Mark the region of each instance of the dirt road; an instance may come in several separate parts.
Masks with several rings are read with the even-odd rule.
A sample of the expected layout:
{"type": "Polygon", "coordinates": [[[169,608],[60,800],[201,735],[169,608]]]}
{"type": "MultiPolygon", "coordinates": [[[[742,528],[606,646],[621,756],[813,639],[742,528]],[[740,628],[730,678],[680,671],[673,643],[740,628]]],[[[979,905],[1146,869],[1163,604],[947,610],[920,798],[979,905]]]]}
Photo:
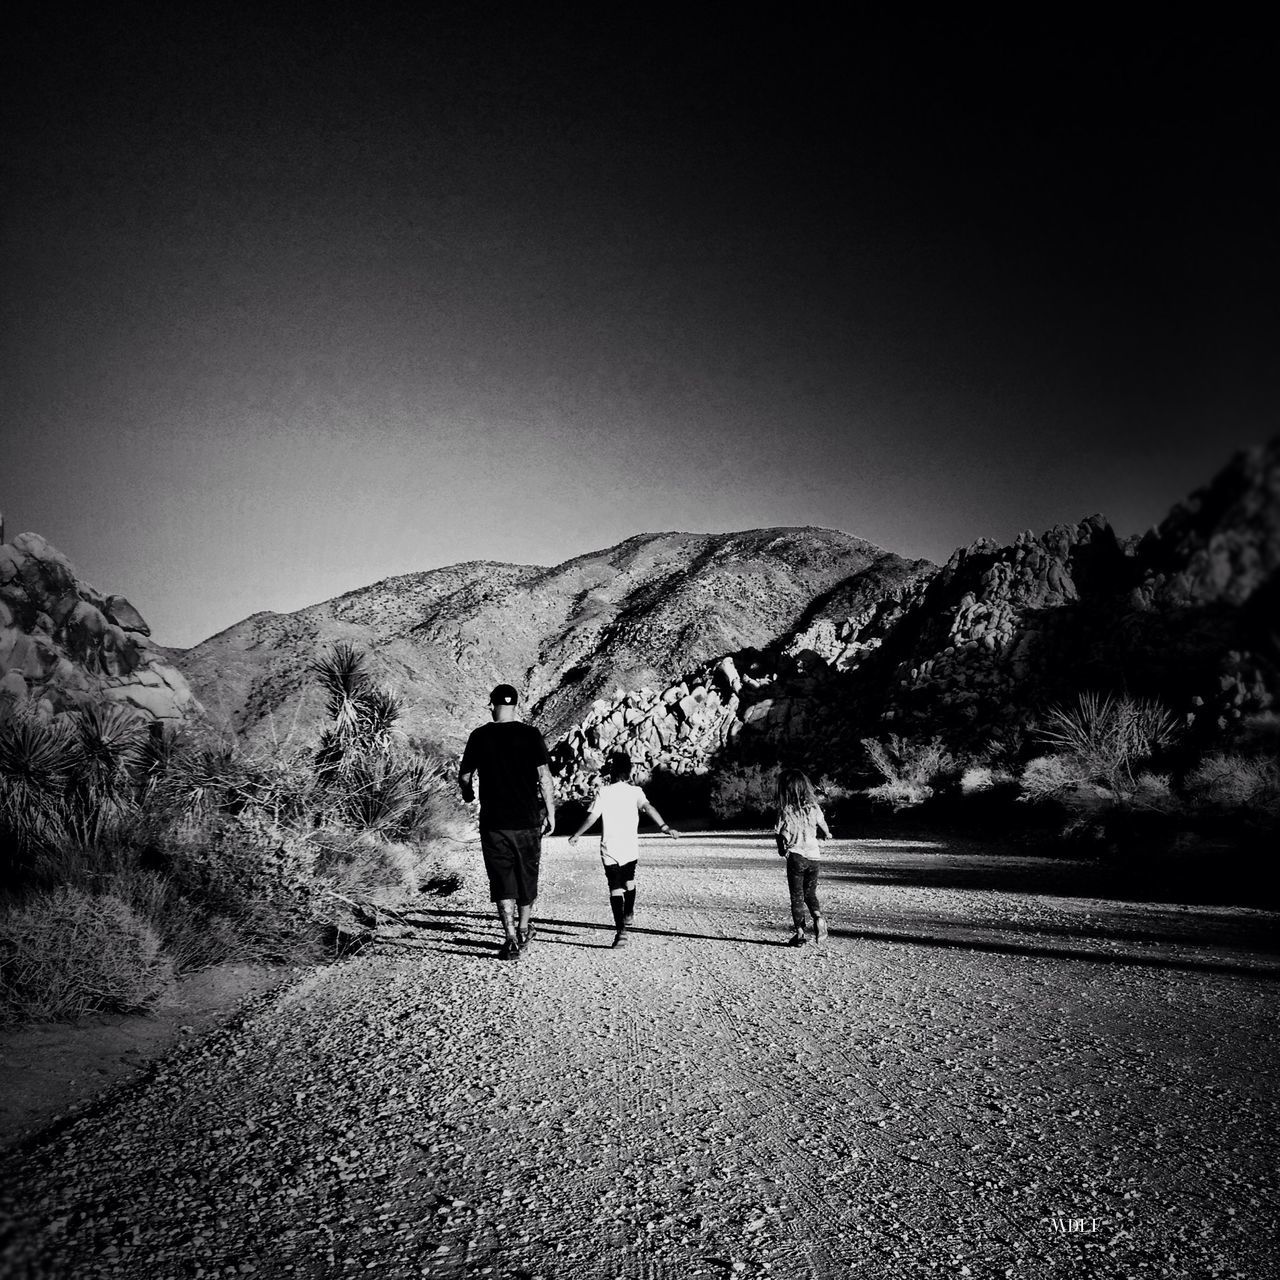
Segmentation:
{"type": "Polygon", "coordinates": [[[822,888],[833,929],[825,945],[789,950],[782,867],[766,837],[733,834],[643,843],[637,925],[631,946],[615,950],[594,842],[548,842],[540,937],[518,963],[499,963],[488,909],[472,897],[422,914],[404,942],[312,975],[163,1062],[150,1078],[8,1158],[3,1167],[9,1274],[58,1277],[323,1276],[552,1278],[815,1277],[1264,1277],[1276,1273],[1279,957],[1270,913],[1123,904],[1083,895],[1078,869],[908,842],[844,842],[831,846],[822,888]]]}

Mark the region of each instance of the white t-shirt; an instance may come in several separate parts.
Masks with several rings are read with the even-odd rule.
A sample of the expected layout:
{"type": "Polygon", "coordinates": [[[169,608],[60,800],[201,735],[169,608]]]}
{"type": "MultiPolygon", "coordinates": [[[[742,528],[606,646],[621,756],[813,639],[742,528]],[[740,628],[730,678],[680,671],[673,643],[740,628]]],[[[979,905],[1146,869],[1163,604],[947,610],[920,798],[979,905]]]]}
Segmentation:
{"type": "Polygon", "coordinates": [[[638,858],[638,825],[641,806],[648,802],[642,788],[627,782],[616,782],[604,786],[594,799],[590,812],[590,822],[602,817],[601,854],[604,861],[624,865],[638,858]]]}

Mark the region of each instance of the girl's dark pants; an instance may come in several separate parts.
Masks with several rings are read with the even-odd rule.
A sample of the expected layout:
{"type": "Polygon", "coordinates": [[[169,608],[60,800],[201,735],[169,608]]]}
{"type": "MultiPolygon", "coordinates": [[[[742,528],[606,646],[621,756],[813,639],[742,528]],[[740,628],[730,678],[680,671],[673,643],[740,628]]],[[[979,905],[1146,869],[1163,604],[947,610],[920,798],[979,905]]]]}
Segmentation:
{"type": "Polygon", "coordinates": [[[817,894],[817,884],[820,866],[817,861],[796,853],[789,853],[786,860],[788,885],[794,926],[799,931],[803,931],[806,923],[806,909],[814,916],[822,914],[817,894]]]}

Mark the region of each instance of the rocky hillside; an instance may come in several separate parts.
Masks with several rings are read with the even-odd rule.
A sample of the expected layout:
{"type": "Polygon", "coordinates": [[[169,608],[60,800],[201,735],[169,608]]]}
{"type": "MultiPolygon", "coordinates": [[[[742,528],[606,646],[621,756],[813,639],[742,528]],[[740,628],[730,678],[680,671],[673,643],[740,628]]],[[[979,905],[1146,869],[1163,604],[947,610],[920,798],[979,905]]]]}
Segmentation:
{"type": "Polygon", "coordinates": [[[338,640],[368,651],[379,678],[403,696],[406,728],[456,750],[469,730],[485,717],[488,690],[501,680],[517,684],[525,694],[526,712],[554,741],[586,715],[596,700],[622,690],[664,683],[730,651],[766,650],[831,611],[871,608],[873,600],[933,571],[927,562],[910,562],[839,531],[807,528],[712,534],[647,534],[551,568],[476,562],[390,579],[288,615],[257,614],[178,656],[177,662],[212,715],[248,738],[270,733],[312,735],[324,711],[306,667],[313,656],[338,640]]]}
{"type": "Polygon", "coordinates": [[[133,708],[141,715],[166,722],[197,718],[201,711],[184,677],[167,661],[167,653],[152,642],[147,624],[128,600],[119,595],[106,595],[77,577],[70,562],[36,533],[24,533],[0,545],[0,700],[9,705],[29,701],[46,717],[91,701],[116,701],[133,708]]]}
{"type": "Polygon", "coordinates": [[[854,597],[838,587],[811,608],[803,623],[764,654],[752,651],[724,654],[661,686],[632,689],[596,703],[560,744],[557,763],[562,794],[586,795],[604,751],[623,748],[644,765],[677,774],[699,774],[728,757],[790,758],[816,772],[842,774],[860,763],[862,738],[895,733],[918,739],[941,736],[950,747],[975,754],[1016,743],[1049,706],[1086,690],[1128,692],[1157,698],[1184,719],[1192,743],[1220,744],[1274,722],[1280,686],[1280,440],[1240,455],[1145,538],[1120,541],[1103,517],[1020,536],[1008,547],[984,540],[958,551],[935,573],[906,576],[854,597]]]}

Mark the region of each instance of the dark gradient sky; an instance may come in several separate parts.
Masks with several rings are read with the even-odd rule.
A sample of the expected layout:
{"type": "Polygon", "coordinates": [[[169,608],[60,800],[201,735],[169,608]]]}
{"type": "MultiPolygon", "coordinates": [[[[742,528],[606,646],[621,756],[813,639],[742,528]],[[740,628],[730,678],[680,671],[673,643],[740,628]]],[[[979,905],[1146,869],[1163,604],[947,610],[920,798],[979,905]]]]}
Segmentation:
{"type": "Polygon", "coordinates": [[[10,532],[41,531],[99,588],[129,595],[164,643],[190,644],[258,609],[289,610],[389,575],[475,558],[550,564],[643,531],[815,524],[841,528],[901,553],[942,559],[958,544],[1105,512],[1123,534],[1144,529],[1242,447],[1276,432],[1279,273],[1273,197],[1276,41],[1247,33],[1144,36],[834,25],[789,10],[700,24],[689,9],[511,21],[431,5],[405,18],[313,17],[304,25],[218,14],[31,18],[16,26],[5,78],[1,506],[10,532]]]}

